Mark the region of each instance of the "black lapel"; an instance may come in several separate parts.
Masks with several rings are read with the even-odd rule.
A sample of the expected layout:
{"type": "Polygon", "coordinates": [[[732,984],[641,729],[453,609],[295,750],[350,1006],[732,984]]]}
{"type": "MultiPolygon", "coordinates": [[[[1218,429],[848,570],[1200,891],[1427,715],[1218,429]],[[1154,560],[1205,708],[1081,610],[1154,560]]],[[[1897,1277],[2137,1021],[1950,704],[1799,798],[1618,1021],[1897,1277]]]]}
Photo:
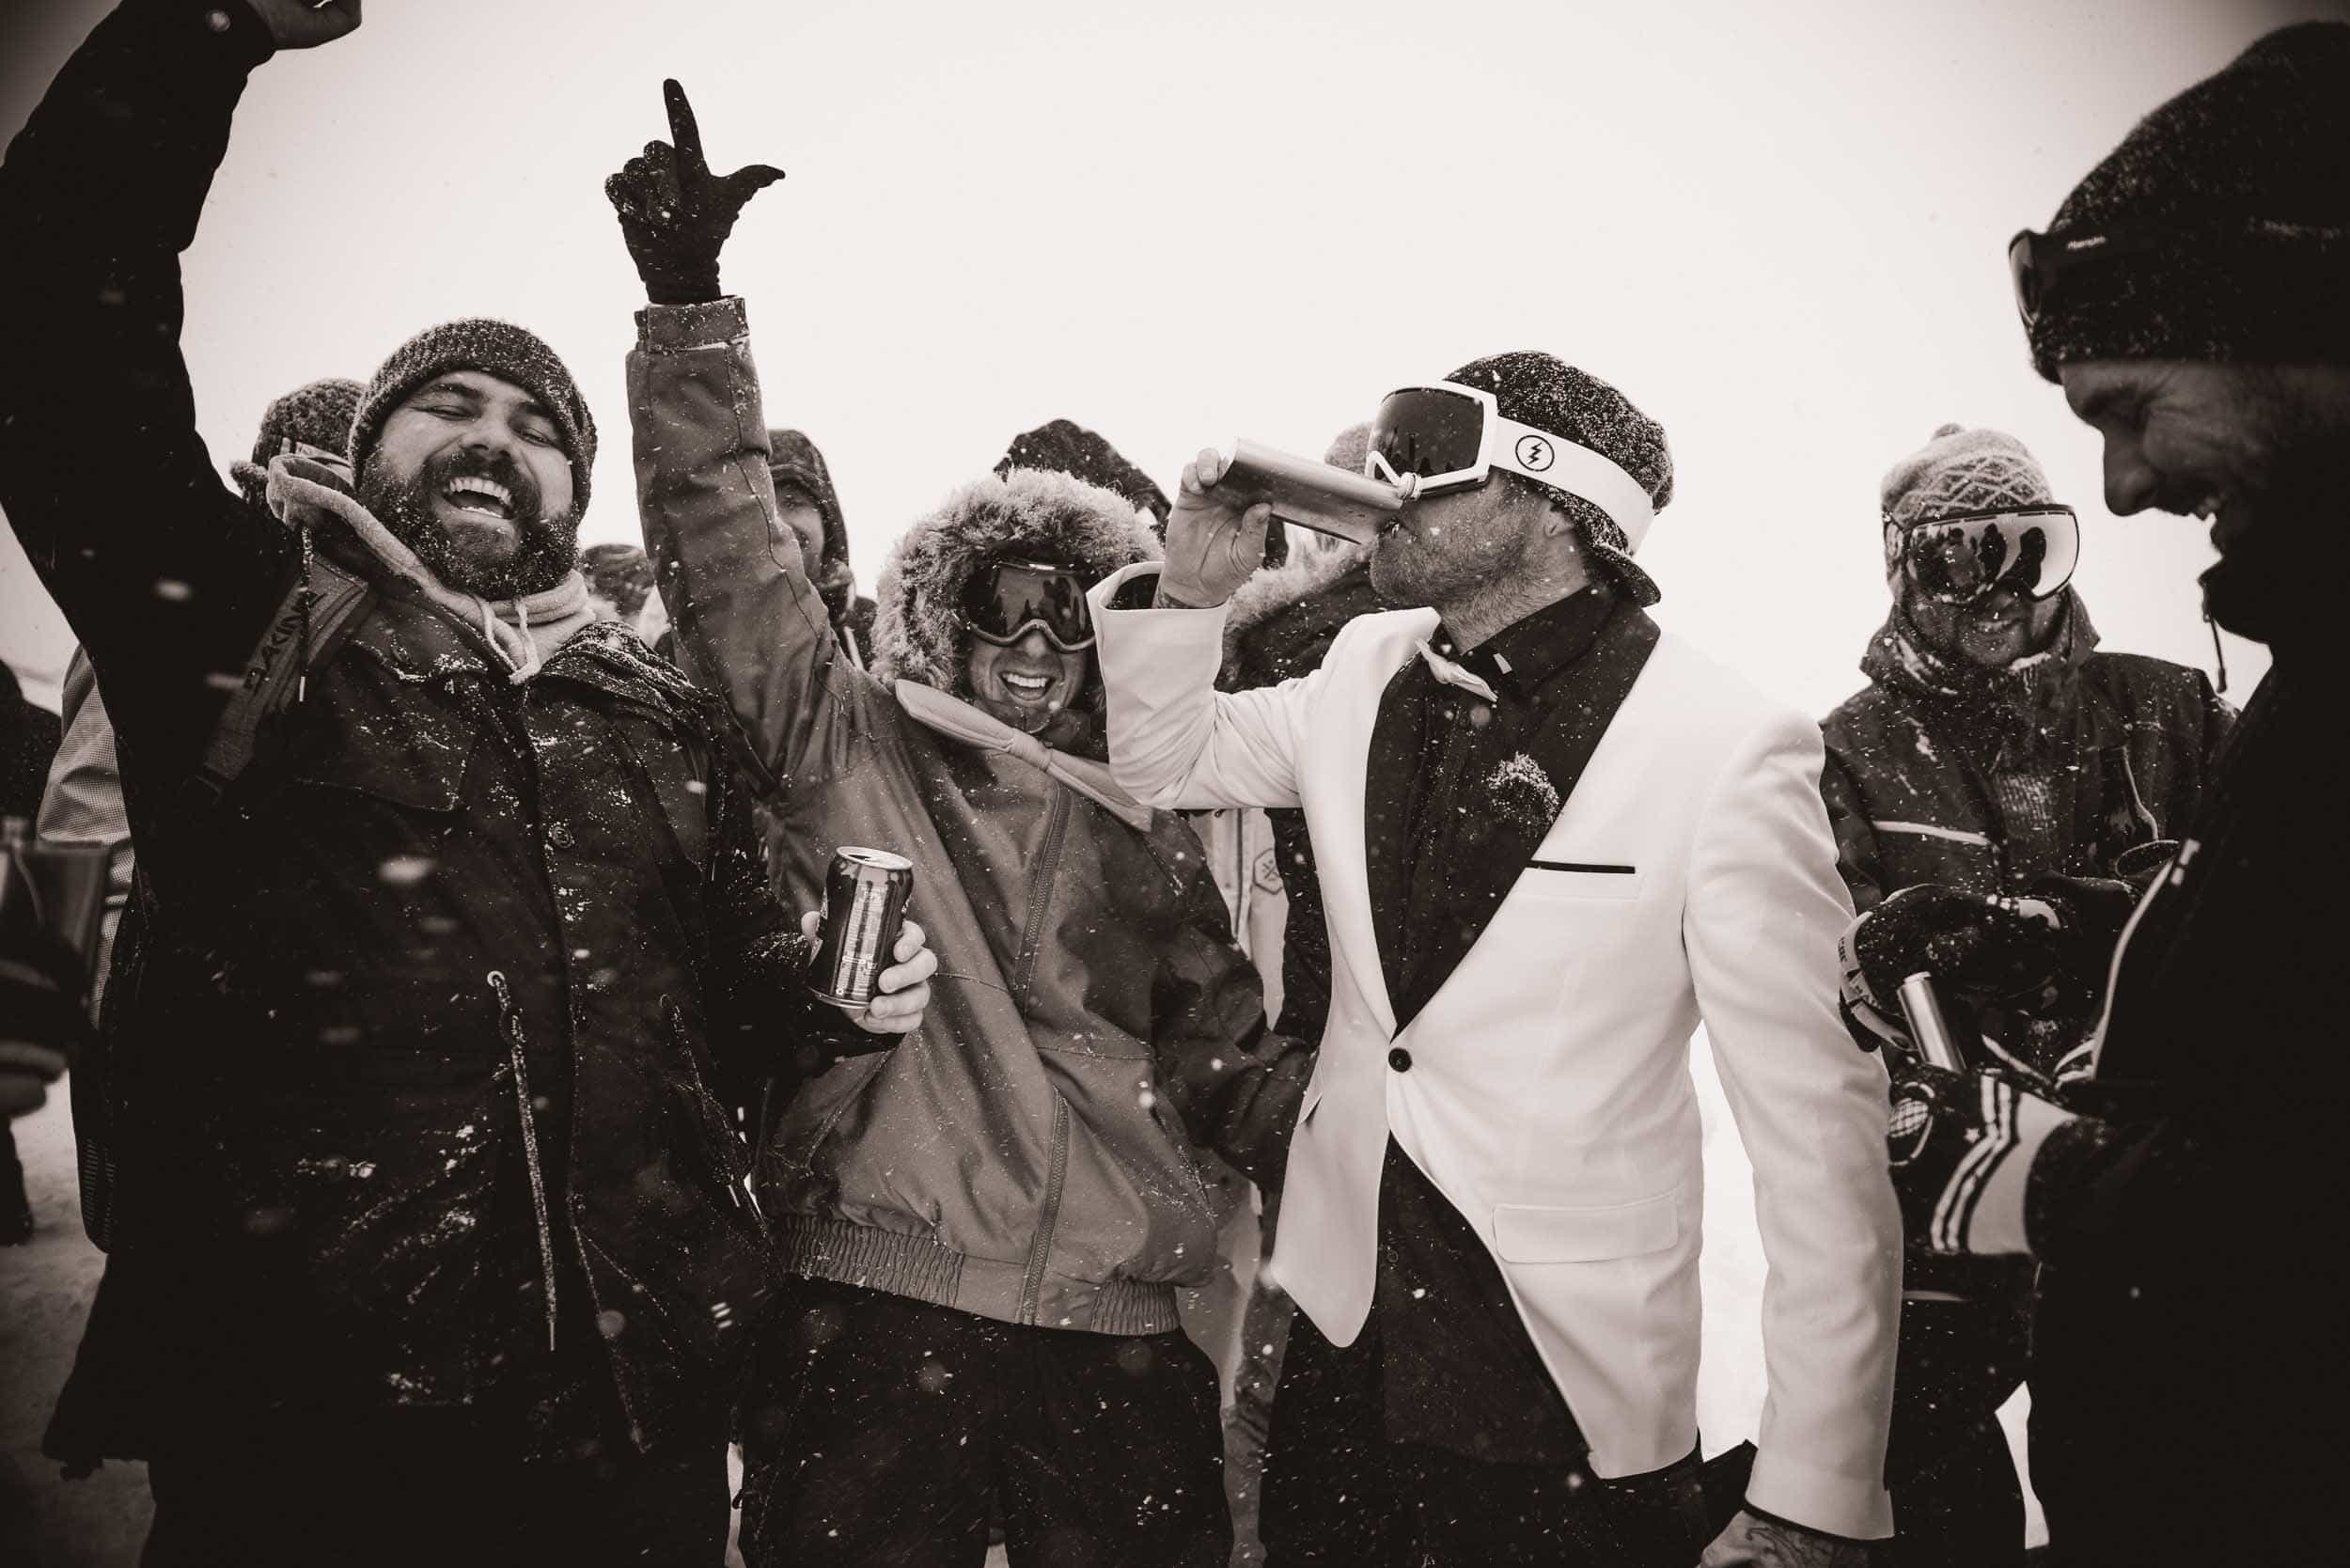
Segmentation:
{"type": "MultiPolygon", "coordinates": [[[[1450,909],[1422,912],[1420,918],[1435,920],[1425,960],[1416,967],[1408,996],[1390,979],[1399,1032],[1435,994],[1475,944],[1556,822],[1552,813],[1475,814],[1486,835],[1452,871],[1450,909]]],[[[1602,632],[1527,752],[1549,780],[1562,808],[1659,640],[1659,628],[1644,612],[1627,604],[1602,632]]]]}
{"type": "Polygon", "coordinates": [[[1416,656],[1399,669],[1382,695],[1366,757],[1365,814],[1365,857],[1373,932],[1390,1005],[1401,1002],[1404,924],[1409,917],[1409,891],[1402,855],[1409,793],[1416,776],[1417,757],[1425,715],[1424,689],[1431,680],[1422,662],[1416,656]]]}

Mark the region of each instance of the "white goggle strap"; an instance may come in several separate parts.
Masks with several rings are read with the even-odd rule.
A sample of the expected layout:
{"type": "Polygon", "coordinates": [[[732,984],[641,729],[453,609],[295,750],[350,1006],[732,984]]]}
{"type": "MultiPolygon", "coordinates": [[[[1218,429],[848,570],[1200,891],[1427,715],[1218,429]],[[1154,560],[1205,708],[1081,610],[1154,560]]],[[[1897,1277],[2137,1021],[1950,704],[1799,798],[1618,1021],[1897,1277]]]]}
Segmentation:
{"type": "Polygon", "coordinates": [[[1627,555],[1636,554],[1654,520],[1655,510],[1649,494],[1625,470],[1601,453],[1488,412],[1485,459],[1492,464],[1582,498],[1602,510],[1624,532],[1627,555]]]}

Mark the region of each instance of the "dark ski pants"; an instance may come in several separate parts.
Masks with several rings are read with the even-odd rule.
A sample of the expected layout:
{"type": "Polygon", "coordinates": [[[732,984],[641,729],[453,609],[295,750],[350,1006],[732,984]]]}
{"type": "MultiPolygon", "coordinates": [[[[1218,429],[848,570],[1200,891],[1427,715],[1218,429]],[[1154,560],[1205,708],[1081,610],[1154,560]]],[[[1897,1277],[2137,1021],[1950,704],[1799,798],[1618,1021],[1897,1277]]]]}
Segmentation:
{"type": "Polygon", "coordinates": [[[717,1568],[724,1557],[729,1510],[723,1419],[714,1421],[709,1441],[650,1455],[588,1442],[569,1460],[525,1460],[520,1428],[480,1423],[460,1409],[392,1409],[338,1419],[311,1417],[215,1431],[157,1450],[149,1466],[155,1510],[141,1568],[313,1568],[319,1564],[461,1568],[557,1562],[571,1568],[645,1564],[717,1568]]]}
{"type": "Polygon", "coordinates": [[[741,1419],[745,1460],[741,1548],[752,1568],[889,1563],[895,1568],[979,1568],[987,1554],[990,1516],[1000,1521],[1014,1568],[1224,1568],[1231,1544],[1223,1490],[1214,1366],[1179,1332],[1132,1338],[1011,1325],[889,1294],[822,1281],[794,1280],[781,1294],[764,1327],[741,1419]]]}
{"type": "Polygon", "coordinates": [[[1390,1441],[1386,1435],[1375,1320],[1350,1347],[1334,1347],[1301,1311],[1291,1324],[1265,1455],[1261,1529],[1270,1568],[1689,1568],[1710,1539],[1695,1458],[1635,1483],[1605,1482],[1580,1463],[1554,1466],[1482,1463],[1433,1445],[1390,1441]]]}

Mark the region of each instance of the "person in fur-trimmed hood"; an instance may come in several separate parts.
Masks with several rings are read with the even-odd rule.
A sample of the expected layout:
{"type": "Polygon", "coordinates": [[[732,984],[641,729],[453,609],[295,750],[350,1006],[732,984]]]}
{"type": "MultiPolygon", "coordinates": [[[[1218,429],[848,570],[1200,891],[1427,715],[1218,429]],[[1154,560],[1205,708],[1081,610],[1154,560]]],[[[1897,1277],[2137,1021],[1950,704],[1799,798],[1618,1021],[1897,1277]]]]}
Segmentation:
{"type": "Polygon", "coordinates": [[[1198,839],[1176,814],[1141,808],[1108,777],[1085,584],[1160,552],[1128,500],[1066,475],[1018,468],[963,486],[901,538],[880,578],[872,672],[843,659],[798,540],[777,514],[744,302],[718,292],[716,248],[749,192],[704,166],[682,92],[669,85],[672,132],[607,184],[650,298],[628,368],[642,517],[684,652],[730,706],[747,762],[791,848],[776,869],[787,887],[821,892],[834,845],[873,845],[914,861],[912,902],[941,960],[926,1026],[893,1050],[812,1081],[761,1134],[754,1181],[776,1229],[782,1293],[742,1408],[746,1473],[741,1544],[750,1563],[982,1560],[991,1512],[1005,1525],[1011,1560],[1220,1565],[1229,1551],[1214,1367],[1179,1332],[1178,1290],[1203,1281],[1214,1262],[1216,1221],[1186,1131],[1253,1175],[1276,1169],[1305,1083],[1301,1051],[1267,1031],[1258,977],[1236,946],[1198,839]]]}

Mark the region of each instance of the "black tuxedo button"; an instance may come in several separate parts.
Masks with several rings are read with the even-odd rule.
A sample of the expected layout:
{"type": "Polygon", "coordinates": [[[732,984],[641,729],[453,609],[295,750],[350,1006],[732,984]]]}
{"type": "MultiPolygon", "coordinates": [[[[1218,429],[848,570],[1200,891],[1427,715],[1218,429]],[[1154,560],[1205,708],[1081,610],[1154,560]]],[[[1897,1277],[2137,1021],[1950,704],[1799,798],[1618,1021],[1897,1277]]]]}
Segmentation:
{"type": "Polygon", "coordinates": [[[1400,1046],[1391,1048],[1388,1054],[1387,1062],[1393,1070],[1400,1073],[1409,1071],[1413,1064],[1413,1059],[1408,1050],[1400,1046]]]}

